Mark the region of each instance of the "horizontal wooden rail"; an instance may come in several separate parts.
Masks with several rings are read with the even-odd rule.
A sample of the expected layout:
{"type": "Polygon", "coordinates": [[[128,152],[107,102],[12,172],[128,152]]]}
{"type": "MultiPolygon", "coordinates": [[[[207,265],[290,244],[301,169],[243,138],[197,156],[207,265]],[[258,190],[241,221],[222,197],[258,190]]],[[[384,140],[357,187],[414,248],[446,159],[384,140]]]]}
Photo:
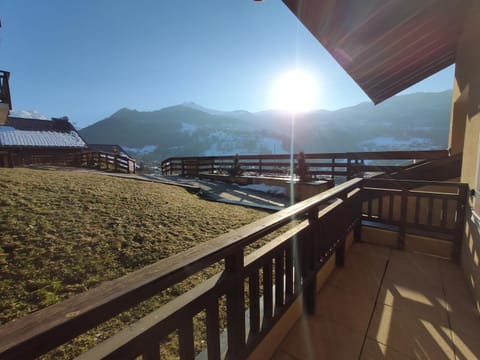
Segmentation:
{"type": "Polygon", "coordinates": [[[136,169],[136,164],[135,160],[129,157],[121,155],[96,151],[84,151],[73,148],[65,149],[63,153],[58,151],[53,151],[49,153],[38,154],[34,154],[28,159],[22,159],[19,154],[14,154],[10,166],[31,165],[58,165],[90,168],[108,170],[119,172],[131,173],[135,173],[136,169]]]}
{"type": "MultiPolygon", "coordinates": [[[[227,300],[228,351],[231,357],[235,354],[245,354],[252,350],[252,346],[260,340],[260,335],[251,335],[256,339],[247,346],[242,328],[245,326],[243,292],[244,284],[247,278],[258,276],[259,272],[265,272],[263,276],[273,276],[273,268],[275,274],[290,274],[291,282],[287,285],[290,295],[286,298],[277,293],[275,306],[277,310],[273,310],[269,291],[263,283],[265,304],[272,312],[266,311],[264,324],[271,324],[257,334],[265,334],[292,299],[299,294],[300,289],[314,285],[312,274],[325,262],[325,254],[330,255],[340,247],[347,230],[360,220],[360,204],[358,196],[349,198],[349,194],[360,186],[362,179],[354,179],[339,186],[241,228],[199,245],[186,251],[153,264],[118,279],[104,283],[100,286],[0,327],[0,359],[25,359],[40,355],[86,331],[127,309],[178,283],[193,274],[224,259],[225,263],[224,276],[228,277],[229,286],[225,289],[227,300]],[[259,255],[263,260],[255,262],[255,267],[250,260],[248,273],[246,272],[243,253],[246,246],[272,232],[295,219],[309,217],[309,228],[321,226],[329,227],[328,222],[333,221],[328,212],[319,217],[321,207],[338,198],[343,200],[335,206],[348,226],[331,226],[330,231],[324,231],[326,237],[323,242],[328,245],[324,252],[312,253],[309,249],[316,247],[312,242],[315,238],[311,229],[301,241],[301,265],[293,264],[292,254],[299,252],[290,247],[294,245],[294,235],[280,253],[259,255]],[[284,265],[288,264],[289,268],[285,270],[284,265]],[[256,271],[256,275],[252,275],[252,271],[256,271]]],[[[273,287],[282,288],[283,280],[278,277],[269,279],[273,287]]],[[[260,295],[260,287],[252,293],[252,302],[257,302],[260,295]]],[[[187,337],[181,341],[189,341],[188,329],[179,330],[187,337]]],[[[209,303],[203,306],[209,311],[213,305],[209,303]]],[[[155,343],[159,345],[161,339],[157,338],[155,343]]]]}
{"type": "Polygon", "coordinates": [[[178,338],[180,359],[192,359],[196,356],[193,318],[201,312],[205,313],[203,326],[206,337],[206,349],[209,359],[246,358],[272,328],[298,296],[302,293],[307,312],[314,312],[316,289],[316,274],[334,253],[337,265],[343,264],[346,235],[354,229],[357,235],[361,220],[395,226],[399,235],[399,247],[403,246],[406,232],[411,231],[427,231],[431,234],[445,234],[454,244],[454,256],[458,255],[464,221],[467,190],[466,184],[364,179],[355,178],[304,201],[171,257],[162,260],[115,280],[104,283],[95,288],[0,327],[0,359],[27,359],[39,356],[87,331],[197,273],[215,264],[223,264],[223,270],[110,338],[82,355],[82,359],[146,358],[159,360],[162,341],[174,332],[178,338]],[[245,256],[245,248],[293,221],[297,221],[289,230],[281,232],[264,245],[245,256]],[[226,321],[226,348],[222,347],[221,335],[224,331],[219,320],[226,321]]]}
{"type": "Polygon", "coordinates": [[[95,168],[130,173],[135,173],[136,164],[134,160],[126,156],[98,151],[90,151],[86,152],[81,152],[68,154],[65,158],[64,161],[66,165],[80,167],[95,168]]]}
{"type": "MultiPolygon", "coordinates": [[[[416,162],[448,157],[448,150],[435,150],[433,151],[400,151],[378,152],[322,153],[304,154],[305,161],[309,174],[313,176],[344,177],[348,179],[359,176],[367,172],[376,172],[389,173],[397,171],[416,162]]],[[[161,165],[162,174],[169,175],[195,176],[201,173],[228,173],[233,166],[235,157],[238,157],[238,161],[243,173],[260,176],[265,175],[275,175],[284,176],[290,173],[290,154],[279,154],[277,155],[257,155],[190,157],[175,157],[164,160],[161,165]]],[[[298,164],[298,154],[295,159],[298,164]]]]}
{"type": "Polygon", "coordinates": [[[405,234],[411,232],[453,242],[452,253],[452,258],[459,260],[460,246],[462,239],[462,231],[465,218],[465,206],[468,194],[468,185],[464,184],[448,182],[434,182],[403,180],[366,179],[363,184],[363,196],[362,219],[374,223],[392,225],[398,233],[398,247],[402,249],[405,245],[405,234]]]}

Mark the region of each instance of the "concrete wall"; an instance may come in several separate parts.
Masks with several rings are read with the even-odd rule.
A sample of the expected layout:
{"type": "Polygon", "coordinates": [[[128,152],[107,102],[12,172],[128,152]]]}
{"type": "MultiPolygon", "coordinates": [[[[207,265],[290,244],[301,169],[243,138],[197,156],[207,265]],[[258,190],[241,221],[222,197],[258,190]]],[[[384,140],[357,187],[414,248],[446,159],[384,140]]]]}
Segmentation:
{"type": "MultiPolygon", "coordinates": [[[[480,140],[480,25],[480,1],[474,0],[467,14],[464,30],[457,47],[456,60],[455,79],[452,103],[450,143],[451,153],[457,153],[463,151],[461,182],[468,183],[471,189],[477,188],[477,175],[480,140]]],[[[476,298],[477,304],[480,309],[480,269],[478,265],[478,259],[480,252],[480,227],[468,211],[474,205],[470,197],[469,209],[467,209],[467,225],[465,231],[465,238],[463,244],[461,262],[469,283],[476,298]]]]}

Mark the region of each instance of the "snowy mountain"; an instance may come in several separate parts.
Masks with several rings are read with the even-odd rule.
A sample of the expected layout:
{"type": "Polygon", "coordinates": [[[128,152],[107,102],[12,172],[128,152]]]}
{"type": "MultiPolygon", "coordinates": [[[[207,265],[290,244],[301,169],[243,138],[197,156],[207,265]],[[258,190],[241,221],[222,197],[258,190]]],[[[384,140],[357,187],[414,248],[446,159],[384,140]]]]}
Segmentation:
{"type": "MultiPolygon", "coordinates": [[[[117,143],[127,148],[139,157],[154,160],[160,160],[173,156],[191,156],[214,155],[287,153],[290,145],[291,118],[289,114],[278,111],[266,111],[255,113],[244,111],[222,111],[205,108],[192,102],[148,112],[125,109],[121,109],[109,117],[81,130],[81,135],[90,143],[117,143]]],[[[295,119],[295,151],[316,152],[370,151],[379,150],[408,150],[443,149],[447,147],[451,98],[451,90],[439,93],[421,93],[397,96],[376,106],[370,103],[364,103],[334,111],[319,110],[297,115],[295,119]]]]}

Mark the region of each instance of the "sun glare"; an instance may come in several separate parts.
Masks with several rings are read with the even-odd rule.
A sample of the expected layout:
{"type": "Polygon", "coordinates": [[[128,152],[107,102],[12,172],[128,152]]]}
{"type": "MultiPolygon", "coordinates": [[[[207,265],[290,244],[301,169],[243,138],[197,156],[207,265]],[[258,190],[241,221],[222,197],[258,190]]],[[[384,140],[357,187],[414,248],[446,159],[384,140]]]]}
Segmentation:
{"type": "Polygon", "coordinates": [[[309,111],[315,109],[318,92],[317,85],[313,77],[302,71],[294,70],[284,74],[274,83],[272,94],[272,102],[275,109],[288,111],[293,113],[309,111]]]}

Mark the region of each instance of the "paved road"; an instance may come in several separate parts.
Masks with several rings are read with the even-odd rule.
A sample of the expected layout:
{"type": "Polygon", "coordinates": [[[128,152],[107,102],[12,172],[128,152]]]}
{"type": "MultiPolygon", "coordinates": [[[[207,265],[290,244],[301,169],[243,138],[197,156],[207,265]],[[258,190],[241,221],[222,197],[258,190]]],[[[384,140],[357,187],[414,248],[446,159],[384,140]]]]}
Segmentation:
{"type": "Polygon", "coordinates": [[[149,179],[156,180],[160,182],[173,184],[199,190],[201,196],[216,201],[246,206],[263,208],[270,210],[281,210],[289,205],[289,200],[287,197],[275,195],[250,189],[239,185],[217,181],[202,179],[185,178],[174,176],[148,176],[149,179]]]}

